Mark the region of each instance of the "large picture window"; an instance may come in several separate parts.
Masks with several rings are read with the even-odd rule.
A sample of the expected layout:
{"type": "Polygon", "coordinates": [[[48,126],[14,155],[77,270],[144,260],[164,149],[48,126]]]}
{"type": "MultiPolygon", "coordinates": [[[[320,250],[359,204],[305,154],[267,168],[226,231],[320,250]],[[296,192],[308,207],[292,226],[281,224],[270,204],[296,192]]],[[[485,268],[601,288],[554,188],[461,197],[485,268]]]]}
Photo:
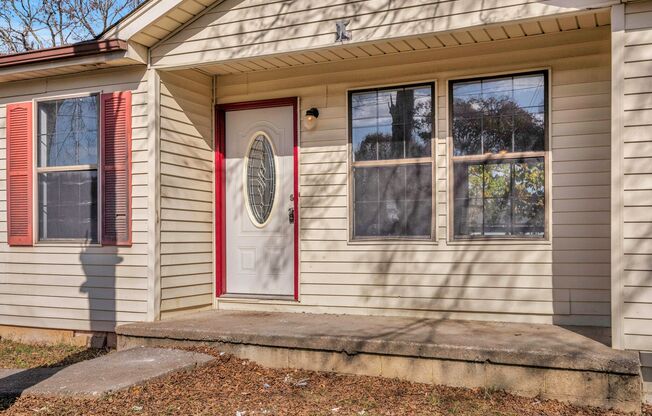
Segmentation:
{"type": "Polygon", "coordinates": [[[459,238],[498,237],[543,238],[545,234],[546,197],[545,192],[545,151],[547,132],[547,72],[457,81],[451,82],[453,157],[454,237],[459,238]]]}
{"type": "Polygon", "coordinates": [[[37,108],[37,176],[38,198],[38,240],[84,240],[98,243],[98,171],[99,127],[99,100],[97,95],[39,102],[37,108]]]}
{"type": "Polygon", "coordinates": [[[353,196],[352,233],[354,239],[401,238],[432,239],[433,183],[432,134],[433,130],[433,84],[420,85],[359,91],[349,93],[349,114],[352,151],[353,196]]]}

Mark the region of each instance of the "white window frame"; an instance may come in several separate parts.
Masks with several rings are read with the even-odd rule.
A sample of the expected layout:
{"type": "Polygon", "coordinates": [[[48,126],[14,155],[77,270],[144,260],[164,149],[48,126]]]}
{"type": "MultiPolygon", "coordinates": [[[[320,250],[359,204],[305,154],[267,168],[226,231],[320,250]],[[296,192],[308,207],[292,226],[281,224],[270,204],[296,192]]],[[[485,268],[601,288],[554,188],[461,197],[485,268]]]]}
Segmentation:
{"type": "Polygon", "coordinates": [[[46,96],[36,98],[32,100],[32,130],[33,134],[32,143],[33,189],[32,194],[33,220],[33,240],[37,246],[53,245],[58,246],[67,245],[80,246],[102,246],[102,209],[103,193],[101,176],[102,166],[102,134],[101,130],[102,124],[101,97],[102,91],[98,90],[81,93],[46,96]],[[38,167],[39,135],[38,104],[45,102],[56,101],[68,99],[91,97],[97,97],[98,111],[97,160],[96,164],[62,166],[58,167],[38,167]],[[39,188],[38,177],[39,173],[60,172],[88,171],[89,170],[97,170],[97,241],[93,241],[82,238],[60,239],[40,239],[39,202],[39,188]]]}
{"type": "Polygon", "coordinates": [[[448,123],[447,134],[450,139],[447,147],[448,155],[448,166],[447,170],[448,194],[447,203],[448,207],[447,224],[449,244],[464,244],[477,242],[484,243],[504,243],[509,244],[513,242],[538,244],[551,242],[551,228],[550,223],[552,204],[552,191],[551,182],[552,174],[550,153],[551,145],[552,123],[551,119],[552,109],[552,72],[549,67],[537,68],[479,74],[448,79],[446,83],[446,118],[448,123]],[[544,103],[545,125],[544,150],[540,151],[520,152],[515,152],[504,154],[489,154],[454,156],[453,121],[453,85],[458,82],[505,77],[513,77],[538,73],[544,74],[546,82],[544,89],[545,98],[544,103]],[[544,232],[542,237],[514,236],[456,236],[455,233],[454,162],[504,160],[543,157],[544,170],[544,232]]]}
{"type": "Polygon", "coordinates": [[[346,94],[347,142],[347,195],[347,210],[348,244],[355,244],[412,243],[421,244],[436,244],[437,238],[437,168],[437,134],[438,122],[437,115],[439,110],[437,96],[438,82],[433,79],[428,79],[409,82],[378,85],[347,89],[346,94]],[[368,91],[376,91],[397,88],[417,87],[415,86],[431,86],[432,121],[431,142],[431,155],[426,157],[380,160],[362,161],[354,161],[353,157],[352,128],[352,115],[351,100],[353,94],[368,91]],[[355,216],[354,207],[354,167],[375,167],[409,165],[408,164],[431,163],[431,228],[429,237],[407,236],[379,236],[359,237],[355,236],[354,221],[355,216]]]}

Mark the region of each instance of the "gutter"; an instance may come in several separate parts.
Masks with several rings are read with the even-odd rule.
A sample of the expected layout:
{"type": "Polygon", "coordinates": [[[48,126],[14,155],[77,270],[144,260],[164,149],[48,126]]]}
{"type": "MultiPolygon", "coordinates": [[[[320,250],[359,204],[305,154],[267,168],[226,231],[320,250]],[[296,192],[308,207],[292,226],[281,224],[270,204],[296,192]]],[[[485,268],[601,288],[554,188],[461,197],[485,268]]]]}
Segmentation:
{"type": "Polygon", "coordinates": [[[114,52],[127,52],[128,48],[127,42],[119,39],[112,39],[108,40],[96,40],[58,47],[43,49],[2,56],[0,56],[0,68],[6,68],[21,65],[43,62],[50,62],[64,59],[82,57],[92,55],[104,54],[114,52]]]}

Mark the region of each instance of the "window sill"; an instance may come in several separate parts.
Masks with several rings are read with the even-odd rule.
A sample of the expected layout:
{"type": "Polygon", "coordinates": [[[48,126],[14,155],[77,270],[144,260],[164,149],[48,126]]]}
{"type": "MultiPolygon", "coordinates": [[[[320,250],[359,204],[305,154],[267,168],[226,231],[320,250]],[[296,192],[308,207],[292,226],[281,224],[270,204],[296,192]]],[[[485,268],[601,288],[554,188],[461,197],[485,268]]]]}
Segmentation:
{"type": "Polygon", "coordinates": [[[497,238],[479,238],[457,239],[449,239],[447,242],[448,245],[458,245],[462,246],[467,245],[516,245],[552,245],[552,241],[551,238],[497,238]]]}
{"type": "Polygon", "coordinates": [[[414,245],[428,245],[435,246],[439,245],[439,241],[435,238],[423,239],[407,238],[403,239],[397,238],[389,238],[385,239],[350,239],[347,241],[347,245],[414,245]]]}
{"type": "Polygon", "coordinates": [[[94,248],[103,247],[101,243],[89,243],[81,241],[39,241],[34,244],[34,247],[67,247],[84,248],[88,247],[89,248],[94,248]]]}

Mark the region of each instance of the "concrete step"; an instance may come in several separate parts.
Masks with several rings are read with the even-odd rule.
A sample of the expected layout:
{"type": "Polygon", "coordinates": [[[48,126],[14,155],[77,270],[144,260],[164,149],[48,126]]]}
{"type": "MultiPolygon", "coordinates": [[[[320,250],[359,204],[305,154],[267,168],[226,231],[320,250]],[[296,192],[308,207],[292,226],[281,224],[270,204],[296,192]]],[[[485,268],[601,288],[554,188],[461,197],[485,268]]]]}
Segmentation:
{"type": "Polygon", "coordinates": [[[133,386],[172,373],[204,364],[213,359],[210,355],[187,351],[157,348],[137,347],[120,351],[64,367],[24,369],[0,369],[0,397],[18,397],[24,393],[49,396],[54,395],[99,396],[133,386]]]}
{"type": "Polygon", "coordinates": [[[557,326],[510,323],[421,319],[394,317],[217,311],[208,311],[159,322],[127,324],[117,328],[119,349],[141,346],[213,345],[223,351],[272,367],[295,368],[397,378],[420,382],[473,388],[480,387],[504,390],[521,395],[543,397],[581,405],[588,405],[627,411],[640,411],[642,399],[642,385],[639,359],[637,353],[614,350],[596,341],[557,326]]]}

